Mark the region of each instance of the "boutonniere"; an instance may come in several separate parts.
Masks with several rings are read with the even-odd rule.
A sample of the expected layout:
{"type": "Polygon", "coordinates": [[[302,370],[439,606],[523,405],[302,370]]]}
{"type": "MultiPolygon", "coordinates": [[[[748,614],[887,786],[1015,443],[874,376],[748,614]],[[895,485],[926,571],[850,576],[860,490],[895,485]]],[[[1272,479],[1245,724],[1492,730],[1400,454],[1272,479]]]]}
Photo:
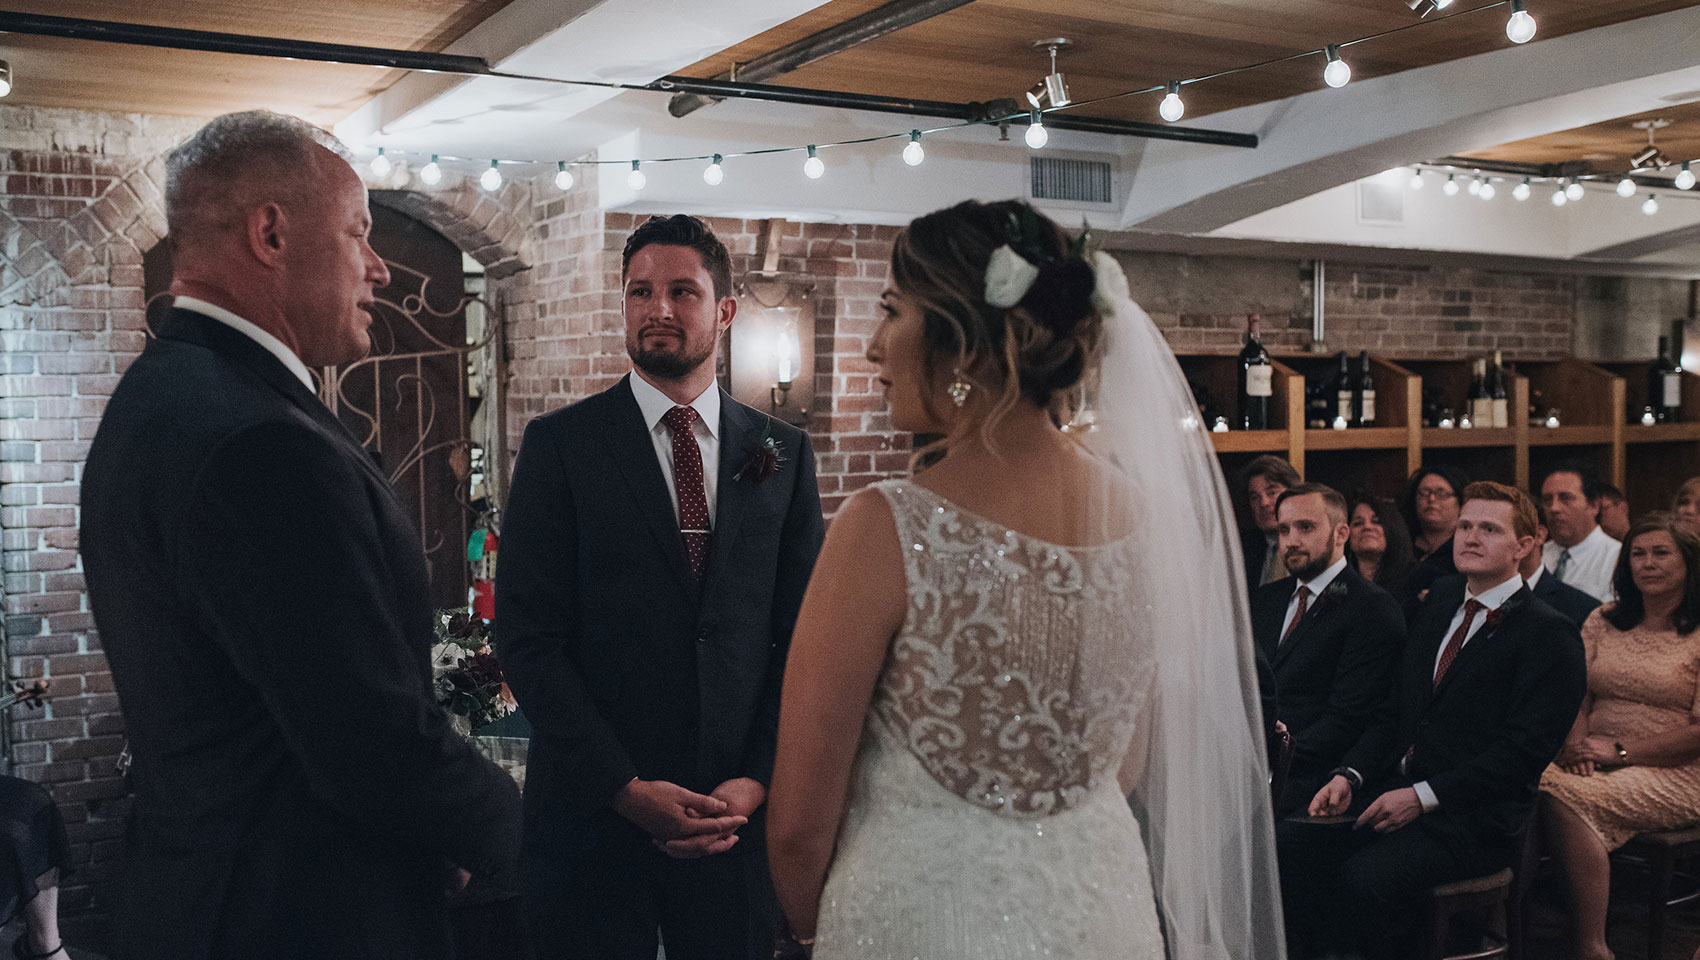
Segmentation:
{"type": "Polygon", "coordinates": [[[1503,618],[1506,612],[1506,607],[1503,603],[1500,607],[1487,611],[1485,615],[1484,626],[1489,629],[1496,628],[1503,618]]]}
{"type": "Polygon", "coordinates": [[[762,436],[756,445],[748,451],[745,462],[734,475],[734,481],[740,480],[748,473],[754,482],[759,484],[777,473],[780,466],[785,461],[783,444],[772,436],[770,423],[764,427],[762,436]]]}

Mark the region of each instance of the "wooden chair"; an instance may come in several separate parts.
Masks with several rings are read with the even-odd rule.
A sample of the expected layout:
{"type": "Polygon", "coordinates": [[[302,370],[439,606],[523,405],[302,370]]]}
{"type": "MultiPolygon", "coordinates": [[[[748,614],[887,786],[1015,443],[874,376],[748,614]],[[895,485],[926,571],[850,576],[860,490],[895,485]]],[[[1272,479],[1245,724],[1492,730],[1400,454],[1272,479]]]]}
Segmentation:
{"type": "Polygon", "coordinates": [[[1510,956],[1510,941],[1507,905],[1514,879],[1513,869],[1507,868],[1492,874],[1433,887],[1429,894],[1429,930],[1424,955],[1427,960],[1485,960],[1510,956]],[[1455,919],[1472,916],[1480,920],[1483,946],[1470,952],[1451,954],[1446,953],[1455,919]]]}
{"type": "Polygon", "coordinates": [[[1666,913],[1669,907],[1700,899],[1700,881],[1690,875],[1691,888],[1673,897],[1672,888],[1678,865],[1700,855],[1700,826],[1683,829],[1648,832],[1636,836],[1613,854],[1614,859],[1645,865],[1649,875],[1647,941],[1647,957],[1662,957],[1666,913]]]}

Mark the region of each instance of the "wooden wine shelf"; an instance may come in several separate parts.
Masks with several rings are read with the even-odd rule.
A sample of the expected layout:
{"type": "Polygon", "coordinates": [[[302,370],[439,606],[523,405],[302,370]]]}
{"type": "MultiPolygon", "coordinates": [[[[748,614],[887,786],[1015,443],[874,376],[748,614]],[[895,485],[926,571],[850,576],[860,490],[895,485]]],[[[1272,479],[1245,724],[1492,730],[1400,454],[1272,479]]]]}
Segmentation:
{"type": "Polygon", "coordinates": [[[1282,428],[1281,430],[1245,430],[1211,433],[1211,437],[1215,450],[1220,453],[1288,453],[1291,443],[1291,432],[1282,428]]]}
{"type": "Polygon", "coordinates": [[[1304,443],[1308,450],[1400,449],[1407,448],[1409,441],[1409,430],[1404,427],[1371,427],[1339,430],[1306,429],[1304,443]]]}
{"type": "Polygon", "coordinates": [[[1700,423],[1668,423],[1666,424],[1644,425],[1637,424],[1625,426],[1625,444],[1632,444],[1691,442],[1700,441],[1700,423]]]}
{"type": "Polygon", "coordinates": [[[1530,427],[1528,431],[1528,445],[1532,447],[1566,446],[1613,445],[1615,427],[1611,426],[1583,425],[1553,427],[1530,427]]]}
{"type": "Polygon", "coordinates": [[[1516,445],[1516,430],[1512,428],[1425,428],[1420,433],[1421,445],[1426,448],[1465,448],[1510,447],[1516,445]]]}

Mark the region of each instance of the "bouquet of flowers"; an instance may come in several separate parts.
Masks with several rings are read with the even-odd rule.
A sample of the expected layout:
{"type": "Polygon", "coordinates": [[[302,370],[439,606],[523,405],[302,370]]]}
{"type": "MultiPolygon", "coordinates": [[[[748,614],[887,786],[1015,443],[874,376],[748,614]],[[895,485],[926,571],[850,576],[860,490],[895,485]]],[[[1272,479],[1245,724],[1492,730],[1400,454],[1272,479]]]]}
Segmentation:
{"type": "Polygon", "coordinates": [[[432,653],[435,698],[448,712],[454,725],[463,735],[514,712],[516,704],[505,682],[500,664],[489,646],[489,623],[462,610],[438,612],[434,619],[436,641],[432,653]]]}

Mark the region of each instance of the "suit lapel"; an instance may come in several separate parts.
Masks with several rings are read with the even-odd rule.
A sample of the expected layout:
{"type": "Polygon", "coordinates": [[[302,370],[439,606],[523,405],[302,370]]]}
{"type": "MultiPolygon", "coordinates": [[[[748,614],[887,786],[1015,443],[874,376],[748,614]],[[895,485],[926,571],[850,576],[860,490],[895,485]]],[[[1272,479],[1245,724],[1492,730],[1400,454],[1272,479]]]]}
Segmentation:
{"type": "Polygon", "coordinates": [[[1518,610],[1533,597],[1527,585],[1521,587],[1498,608],[1498,615],[1492,624],[1485,623],[1466,643],[1460,651],[1439,684],[1433,688],[1431,703],[1445,691],[1467,667],[1468,662],[1478,659],[1482,650],[1490,646],[1498,632],[1505,624],[1506,619],[1516,616],[1518,610]]]}
{"type": "Polygon", "coordinates": [[[755,446],[759,438],[759,428],[749,410],[722,389],[721,400],[717,502],[706,577],[708,581],[717,580],[733,561],[732,549],[740,527],[757,495],[757,484],[751,476],[735,479],[747,458],[747,451],[755,446]]]}
{"type": "MultiPolygon", "coordinates": [[[[1293,650],[1301,645],[1309,633],[1313,631],[1320,620],[1330,615],[1333,607],[1337,605],[1336,598],[1329,596],[1326,588],[1322,595],[1310,604],[1289,638],[1280,643],[1272,665],[1278,668],[1291,654],[1293,650]]],[[[1331,582],[1330,589],[1334,586],[1331,582]]]]}
{"type": "Polygon", "coordinates": [[[649,431],[630,386],[629,375],[612,389],[607,417],[608,429],[604,440],[638,507],[638,512],[683,587],[694,594],[697,587],[689,573],[679,526],[649,431]]]}

